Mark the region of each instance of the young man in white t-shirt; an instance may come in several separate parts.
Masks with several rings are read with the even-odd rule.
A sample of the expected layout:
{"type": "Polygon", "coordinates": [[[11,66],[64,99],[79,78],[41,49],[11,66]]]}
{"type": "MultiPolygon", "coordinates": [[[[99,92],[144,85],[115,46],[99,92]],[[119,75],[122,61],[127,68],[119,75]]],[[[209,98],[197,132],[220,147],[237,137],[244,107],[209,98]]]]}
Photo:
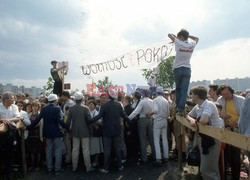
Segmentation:
{"type": "Polygon", "coordinates": [[[177,37],[173,34],[168,34],[168,37],[173,41],[175,45],[175,49],[176,53],[175,60],[173,65],[175,82],[176,86],[176,106],[177,114],[183,116],[184,112],[187,94],[191,76],[191,69],[190,60],[194,49],[199,40],[197,37],[189,35],[188,31],[184,29],[182,29],[179,33],[178,31],[177,37]],[[188,38],[189,38],[194,41],[188,42],[188,38]]]}

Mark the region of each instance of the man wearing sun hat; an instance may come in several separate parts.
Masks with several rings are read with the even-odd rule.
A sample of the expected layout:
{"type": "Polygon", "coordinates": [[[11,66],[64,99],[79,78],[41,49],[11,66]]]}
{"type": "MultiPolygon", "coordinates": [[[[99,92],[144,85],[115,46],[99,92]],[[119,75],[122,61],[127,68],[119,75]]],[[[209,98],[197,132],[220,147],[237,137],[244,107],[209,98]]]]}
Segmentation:
{"type": "Polygon", "coordinates": [[[76,104],[69,109],[68,117],[67,122],[72,125],[71,126],[71,131],[73,140],[72,159],[72,171],[76,171],[78,167],[79,153],[80,149],[80,145],[82,145],[82,151],[83,155],[84,163],[86,167],[86,171],[89,172],[94,170],[91,165],[90,157],[89,142],[90,133],[89,128],[87,122],[90,118],[90,115],[88,107],[84,105],[82,105],[83,97],[82,93],[78,92],[77,91],[74,95],[76,102],[76,104]]]}
{"type": "Polygon", "coordinates": [[[62,139],[63,135],[61,130],[61,126],[62,127],[68,130],[69,130],[69,126],[64,123],[63,118],[63,114],[61,109],[57,104],[57,102],[58,98],[56,94],[51,94],[48,96],[48,100],[49,104],[43,108],[42,109],[39,115],[32,124],[26,127],[27,130],[34,128],[42,118],[44,123],[43,128],[43,135],[46,140],[46,155],[47,169],[50,174],[53,170],[53,154],[54,152],[55,160],[55,167],[54,165],[55,174],[60,174],[61,170],[62,171],[61,167],[62,159],[62,139]]]}
{"type": "Polygon", "coordinates": [[[54,81],[53,92],[55,94],[59,96],[61,96],[63,83],[62,82],[62,77],[60,75],[62,70],[68,66],[66,65],[65,65],[59,68],[57,68],[57,62],[56,60],[52,60],[51,63],[52,67],[53,66],[50,71],[52,77],[54,81]]]}
{"type": "Polygon", "coordinates": [[[169,104],[168,102],[163,96],[164,91],[162,86],[158,86],[156,89],[157,97],[153,100],[152,111],[146,115],[150,116],[154,115],[153,130],[153,135],[156,157],[155,166],[156,164],[158,166],[162,164],[162,158],[163,156],[163,161],[167,161],[169,157],[168,140],[167,135],[167,131],[168,123],[167,119],[169,115],[169,104]],[[162,139],[163,152],[161,154],[160,139],[162,139]]]}

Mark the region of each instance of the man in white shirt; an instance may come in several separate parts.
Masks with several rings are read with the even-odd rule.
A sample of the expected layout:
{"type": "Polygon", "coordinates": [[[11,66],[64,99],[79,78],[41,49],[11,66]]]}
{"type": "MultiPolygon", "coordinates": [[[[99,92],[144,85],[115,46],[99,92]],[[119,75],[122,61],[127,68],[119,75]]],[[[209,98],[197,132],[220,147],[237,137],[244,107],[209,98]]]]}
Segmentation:
{"type": "MultiPolygon", "coordinates": [[[[213,102],[207,100],[207,89],[203,86],[196,86],[191,89],[191,94],[193,102],[197,105],[190,111],[186,117],[192,126],[196,126],[196,121],[198,121],[203,125],[209,125],[211,126],[220,128],[221,126],[221,121],[218,110],[216,106],[213,102]]],[[[200,158],[200,172],[203,179],[208,180],[208,179],[219,180],[220,176],[218,166],[220,150],[220,142],[216,139],[207,136],[205,137],[200,134],[199,138],[200,158]]]]}
{"type": "Polygon", "coordinates": [[[188,31],[184,29],[182,29],[179,33],[178,31],[177,37],[173,34],[168,34],[168,37],[174,42],[176,54],[175,59],[173,66],[174,70],[174,76],[176,87],[176,102],[177,114],[183,116],[185,107],[187,94],[191,76],[191,67],[190,60],[194,49],[199,40],[199,38],[189,35],[188,31]],[[193,41],[192,42],[188,42],[188,38],[192,39],[193,41]]]}
{"type": "Polygon", "coordinates": [[[0,123],[3,123],[9,126],[8,130],[5,134],[0,134],[0,150],[2,155],[4,156],[0,158],[3,159],[4,165],[4,171],[3,173],[6,179],[12,179],[12,167],[13,163],[15,135],[16,131],[16,127],[15,123],[20,120],[20,114],[18,110],[18,108],[14,103],[15,97],[14,99],[14,94],[11,92],[5,92],[2,97],[2,101],[0,104],[0,123]]]}
{"type": "Polygon", "coordinates": [[[162,155],[163,157],[163,161],[168,161],[169,155],[168,143],[167,132],[168,123],[167,119],[169,115],[169,104],[167,100],[163,97],[163,87],[159,86],[158,86],[156,90],[157,96],[158,97],[153,100],[153,105],[152,112],[148,113],[148,116],[150,116],[154,115],[153,130],[154,145],[156,154],[156,160],[155,165],[160,166],[162,163],[162,155]],[[160,135],[162,138],[163,150],[163,154],[161,154],[160,141],[160,135]]]}
{"type": "Polygon", "coordinates": [[[140,117],[138,121],[137,121],[139,140],[140,144],[141,156],[141,160],[144,164],[145,163],[148,161],[146,149],[147,147],[147,134],[148,134],[151,151],[154,159],[155,154],[154,149],[153,138],[152,119],[147,117],[147,113],[150,113],[151,111],[152,106],[153,102],[149,97],[150,93],[148,89],[144,89],[142,94],[143,98],[142,99],[139,103],[135,110],[130,114],[129,119],[131,120],[135,118],[139,113],[140,115],[140,117]]]}
{"type": "Polygon", "coordinates": [[[150,94],[150,95],[154,95],[153,94],[156,90],[157,79],[155,73],[152,73],[150,77],[148,78],[148,82],[147,82],[149,86],[150,94]]]}

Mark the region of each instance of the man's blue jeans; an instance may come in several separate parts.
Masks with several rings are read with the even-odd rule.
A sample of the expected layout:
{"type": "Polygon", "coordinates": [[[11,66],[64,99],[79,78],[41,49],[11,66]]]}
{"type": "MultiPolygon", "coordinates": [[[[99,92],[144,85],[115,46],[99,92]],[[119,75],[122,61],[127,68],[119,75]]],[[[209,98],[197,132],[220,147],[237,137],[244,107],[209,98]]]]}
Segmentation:
{"type": "Polygon", "coordinates": [[[46,155],[47,167],[48,171],[52,171],[53,169],[53,154],[55,157],[55,171],[59,171],[61,170],[62,156],[62,142],[63,144],[62,138],[54,138],[52,139],[46,138],[46,155]]]}
{"type": "Polygon", "coordinates": [[[186,101],[188,90],[189,85],[191,76],[191,69],[186,67],[182,67],[174,69],[174,76],[176,87],[176,107],[178,111],[183,112],[184,112],[186,101]]]}

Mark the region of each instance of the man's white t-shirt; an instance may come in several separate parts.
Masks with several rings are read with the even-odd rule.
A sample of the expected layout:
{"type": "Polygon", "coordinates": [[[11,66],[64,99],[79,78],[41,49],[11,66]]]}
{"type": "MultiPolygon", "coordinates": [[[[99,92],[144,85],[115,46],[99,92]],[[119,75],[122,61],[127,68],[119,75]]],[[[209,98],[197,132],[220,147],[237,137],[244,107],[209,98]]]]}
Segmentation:
{"type": "Polygon", "coordinates": [[[194,41],[190,42],[186,41],[182,41],[176,38],[175,39],[175,50],[176,52],[175,61],[173,65],[174,70],[175,69],[177,68],[184,67],[191,68],[190,60],[194,49],[196,45],[196,42],[194,41]]]}

